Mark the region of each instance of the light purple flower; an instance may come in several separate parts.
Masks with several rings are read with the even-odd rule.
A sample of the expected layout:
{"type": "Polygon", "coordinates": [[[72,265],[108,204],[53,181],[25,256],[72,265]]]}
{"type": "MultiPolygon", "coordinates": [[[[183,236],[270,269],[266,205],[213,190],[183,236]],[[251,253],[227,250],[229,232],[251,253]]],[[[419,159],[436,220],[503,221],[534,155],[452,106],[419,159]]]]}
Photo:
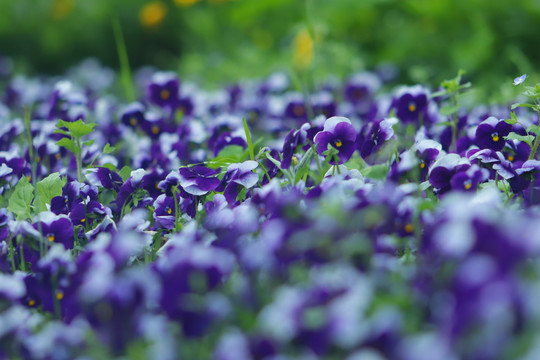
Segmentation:
{"type": "Polygon", "coordinates": [[[524,74],[520,76],[515,78],[513,83],[515,86],[519,85],[523,83],[527,77],[527,74],[524,74]]]}

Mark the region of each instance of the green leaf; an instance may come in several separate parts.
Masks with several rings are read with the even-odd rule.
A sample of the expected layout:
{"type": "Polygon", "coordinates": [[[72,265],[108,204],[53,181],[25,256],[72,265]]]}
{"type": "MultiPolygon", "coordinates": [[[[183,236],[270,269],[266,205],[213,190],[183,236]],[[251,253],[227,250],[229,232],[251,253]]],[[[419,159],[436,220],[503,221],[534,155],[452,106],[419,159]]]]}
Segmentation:
{"type": "Polygon", "coordinates": [[[50,204],[53,197],[62,195],[62,189],[66,182],[67,182],[67,178],[61,179],[59,173],[55,173],[51,174],[44,179],[40,181],[36,184],[36,190],[37,210],[38,212],[47,211],[47,207],[46,204],[50,204]]]}
{"type": "Polygon", "coordinates": [[[15,214],[17,220],[23,220],[31,218],[31,204],[33,197],[33,186],[29,182],[28,178],[23,176],[19,181],[14,190],[8,201],[8,210],[15,214]]]}
{"type": "Polygon", "coordinates": [[[539,136],[540,134],[540,126],[536,125],[532,125],[527,128],[527,132],[535,134],[537,136],[539,136]]]}
{"type": "Polygon", "coordinates": [[[365,168],[361,170],[360,171],[363,175],[372,179],[378,180],[382,180],[386,178],[387,174],[387,166],[384,164],[377,164],[379,165],[374,165],[370,167],[365,168]]]}
{"type": "Polygon", "coordinates": [[[430,181],[426,181],[422,182],[419,186],[419,189],[422,191],[424,191],[430,187],[432,185],[428,182],[430,181]]]}
{"type": "Polygon", "coordinates": [[[71,152],[76,154],[79,150],[75,143],[72,139],[67,138],[63,138],[56,142],[57,145],[64,147],[71,152]]]}
{"type": "Polygon", "coordinates": [[[116,172],[117,170],[117,169],[115,165],[110,163],[106,163],[100,166],[95,166],[97,167],[101,167],[106,168],[112,171],[116,172]]]}
{"type": "Polygon", "coordinates": [[[310,166],[309,165],[314,155],[314,152],[312,147],[310,147],[306,152],[296,167],[295,171],[300,171],[300,170],[310,166]]]}
{"type": "Polygon", "coordinates": [[[253,160],[255,159],[254,154],[254,149],[251,138],[250,132],[245,118],[243,118],[243,124],[246,137],[248,146],[250,159],[253,160]]]}
{"type": "Polygon", "coordinates": [[[518,123],[517,117],[514,112],[511,112],[511,118],[504,121],[507,123],[511,125],[518,123]]]}
{"type": "Polygon", "coordinates": [[[83,145],[89,146],[93,144],[95,141],[93,138],[92,140],[90,140],[83,142],[83,145]]]}
{"type": "Polygon", "coordinates": [[[442,91],[435,92],[431,94],[431,98],[432,98],[441,97],[439,96],[447,95],[447,91],[445,90],[440,90],[442,91]]]}
{"type": "Polygon", "coordinates": [[[513,110],[517,108],[518,107],[525,107],[534,108],[535,106],[531,104],[521,103],[515,103],[511,105],[511,110],[513,110]]]}
{"type": "Polygon", "coordinates": [[[226,158],[233,159],[232,163],[233,162],[241,162],[246,159],[244,159],[244,150],[242,146],[236,145],[228,145],[219,152],[217,158],[226,158]]]}
{"type": "Polygon", "coordinates": [[[447,116],[456,113],[459,109],[461,107],[457,106],[444,106],[440,108],[439,113],[444,116],[447,116]]]}
{"type": "Polygon", "coordinates": [[[507,136],[503,137],[507,140],[516,140],[525,142],[531,146],[532,148],[532,143],[534,139],[535,138],[531,135],[527,135],[527,136],[520,135],[514,132],[510,132],[507,136]]]}
{"type": "Polygon", "coordinates": [[[131,175],[132,169],[128,166],[127,165],[123,167],[118,173],[125,182],[131,175]]]}
{"type": "Polygon", "coordinates": [[[443,122],[438,122],[433,125],[437,126],[451,126],[453,123],[450,121],[445,121],[443,122]]]}
{"type": "Polygon", "coordinates": [[[111,147],[108,142],[104,147],[103,152],[105,154],[109,154],[114,152],[118,149],[115,147],[111,147]]]}
{"type": "Polygon", "coordinates": [[[74,122],[67,122],[59,119],[57,127],[63,127],[67,128],[70,134],[74,137],[80,139],[80,138],[93,132],[93,128],[97,125],[92,123],[86,125],[82,120],[78,120],[74,122]]]}

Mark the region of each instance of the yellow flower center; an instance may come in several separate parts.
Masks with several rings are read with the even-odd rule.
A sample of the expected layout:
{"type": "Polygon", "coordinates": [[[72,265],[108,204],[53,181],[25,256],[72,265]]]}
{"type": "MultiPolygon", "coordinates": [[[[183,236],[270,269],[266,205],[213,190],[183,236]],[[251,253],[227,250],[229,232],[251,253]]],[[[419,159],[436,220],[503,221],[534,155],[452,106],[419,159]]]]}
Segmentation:
{"type": "Polygon", "coordinates": [[[41,162],[41,157],[39,156],[38,155],[36,160],[38,163],[41,162]]]}
{"type": "Polygon", "coordinates": [[[58,300],[62,300],[64,298],[64,294],[63,292],[59,292],[56,294],[56,297],[58,300]]]}
{"type": "Polygon", "coordinates": [[[170,97],[170,92],[167,90],[165,89],[161,91],[160,94],[161,99],[166,100],[170,97]]]}
{"type": "Polygon", "coordinates": [[[414,230],[414,228],[412,224],[406,224],[404,229],[406,233],[412,233],[414,230]]]}
{"type": "Polygon", "coordinates": [[[507,160],[511,162],[514,161],[514,156],[512,155],[508,155],[507,159],[509,159],[507,160]]]}
{"type": "Polygon", "coordinates": [[[409,104],[408,108],[410,112],[414,112],[416,109],[416,105],[412,103],[410,104],[409,104]]]}
{"type": "Polygon", "coordinates": [[[81,219],[81,223],[83,223],[87,220],[84,218],[83,218],[81,219]]]}
{"type": "Polygon", "coordinates": [[[299,117],[303,115],[304,113],[304,108],[300,105],[295,105],[293,108],[293,113],[294,115],[299,117]]]}
{"type": "Polygon", "coordinates": [[[179,6],[188,7],[193,5],[199,1],[201,0],[174,0],[175,4],[179,6]]]}
{"type": "Polygon", "coordinates": [[[151,129],[151,132],[155,135],[157,135],[158,134],[160,129],[159,126],[155,125],[153,125],[151,129]]]}
{"type": "Polygon", "coordinates": [[[31,307],[32,307],[36,304],[35,300],[31,299],[28,301],[28,305],[31,307]]]}
{"type": "Polygon", "coordinates": [[[467,190],[471,189],[472,185],[470,182],[468,182],[464,185],[464,189],[467,190]]]}
{"type": "Polygon", "coordinates": [[[32,176],[27,176],[28,181],[30,182],[32,178],[30,177],[32,176]]]}
{"type": "Polygon", "coordinates": [[[167,10],[166,5],[159,1],[154,1],[148,3],[140,10],[139,17],[141,24],[146,27],[153,27],[159,25],[162,21],[166,14],[167,10]]]}
{"type": "Polygon", "coordinates": [[[51,234],[47,236],[48,241],[53,242],[55,240],[55,236],[51,234]]]}
{"type": "Polygon", "coordinates": [[[499,140],[499,136],[496,134],[495,133],[492,137],[492,139],[494,142],[498,142],[499,140]]]}
{"type": "Polygon", "coordinates": [[[137,119],[135,117],[131,117],[129,121],[132,126],[138,125],[137,124],[137,119]]]}
{"type": "Polygon", "coordinates": [[[60,160],[61,156],[61,154],[60,153],[56,153],[55,156],[56,160],[60,160]]]}
{"type": "Polygon", "coordinates": [[[343,145],[341,140],[337,140],[335,143],[336,147],[339,148],[343,145]]]}
{"type": "Polygon", "coordinates": [[[170,208],[168,208],[167,213],[170,215],[172,213],[172,209],[170,208]]]}
{"type": "Polygon", "coordinates": [[[424,169],[426,165],[425,165],[424,161],[423,163],[422,161],[420,165],[421,169],[424,169]]]}

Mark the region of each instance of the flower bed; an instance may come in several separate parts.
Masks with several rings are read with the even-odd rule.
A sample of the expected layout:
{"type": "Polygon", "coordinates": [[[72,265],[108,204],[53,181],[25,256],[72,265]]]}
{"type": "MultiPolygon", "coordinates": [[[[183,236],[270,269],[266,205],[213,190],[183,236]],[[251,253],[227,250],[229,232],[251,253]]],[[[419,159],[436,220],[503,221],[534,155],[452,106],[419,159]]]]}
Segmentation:
{"type": "Polygon", "coordinates": [[[436,93],[421,85],[391,89],[378,75],[368,72],[353,75],[340,84],[331,80],[304,94],[295,92],[287,76],[280,74],[211,92],[183,82],[174,73],[140,71],[135,79],[142,94],[137,102],[122,102],[110,90],[114,73],[96,66],[79,69],[63,80],[14,78],[7,83],[0,106],[0,181],[3,206],[0,210],[0,358],[61,359],[76,358],[229,359],[533,359],[539,357],[536,334],[540,316],[537,303],[540,247],[540,196],[537,119],[539,87],[528,87],[525,93],[531,102],[497,106],[460,107],[459,97],[469,86],[458,77],[444,82],[436,93]]]}

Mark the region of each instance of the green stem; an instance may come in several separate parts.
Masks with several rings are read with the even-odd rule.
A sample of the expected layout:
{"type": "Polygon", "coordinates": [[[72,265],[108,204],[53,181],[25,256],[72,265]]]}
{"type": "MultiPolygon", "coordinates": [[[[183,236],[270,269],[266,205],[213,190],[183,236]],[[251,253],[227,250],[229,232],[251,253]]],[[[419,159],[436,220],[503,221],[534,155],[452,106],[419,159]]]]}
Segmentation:
{"type": "Polygon", "coordinates": [[[135,101],[135,95],[133,90],[133,86],[131,78],[131,72],[127,50],[124,39],[120,23],[117,17],[112,19],[112,24],[114,36],[117,48],[120,65],[121,79],[125,94],[126,98],[130,101],[135,101]]]}
{"type": "MultiPolygon", "coordinates": [[[[36,187],[37,179],[37,158],[34,149],[33,140],[31,130],[31,111],[26,105],[24,108],[24,125],[26,129],[27,135],[28,147],[31,164],[31,181],[33,186],[34,194],[34,204],[38,203],[39,199],[38,200],[39,195],[37,191],[37,185],[36,187]]],[[[40,257],[44,256],[46,250],[42,238],[40,238],[39,245],[40,257]]],[[[38,230],[41,235],[42,232],[42,226],[41,222],[38,222],[38,230]]]]}
{"type": "Polygon", "coordinates": [[[539,144],[540,136],[536,136],[534,144],[528,159],[531,160],[534,158],[535,158],[536,154],[539,144]]]}
{"type": "Polygon", "coordinates": [[[314,144],[308,139],[308,141],[314,153],[314,155],[316,162],[318,170],[319,176],[320,179],[323,175],[322,174],[322,168],[321,168],[317,152],[316,151],[314,144]]]}
{"type": "Polygon", "coordinates": [[[264,165],[263,165],[261,161],[259,161],[259,164],[263,170],[269,182],[271,181],[271,178],[267,170],[264,165]]]}
{"type": "Polygon", "coordinates": [[[177,195],[177,190],[176,186],[173,186],[172,188],[173,198],[175,209],[175,230],[176,232],[180,232],[181,228],[180,229],[179,217],[179,213],[177,195]]]}
{"type": "Polygon", "coordinates": [[[78,178],[79,182],[83,183],[82,172],[82,148],[79,139],[75,138],[75,142],[76,144],[77,150],[75,154],[76,156],[77,170],[78,178]]]}
{"type": "Polygon", "coordinates": [[[24,257],[24,245],[20,235],[18,237],[18,242],[20,246],[20,252],[21,270],[24,272],[26,272],[26,265],[24,257]]]}
{"type": "MultiPolygon", "coordinates": [[[[452,142],[451,147],[452,151],[456,152],[456,146],[457,128],[458,122],[457,113],[454,112],[452,115],[452,142]]],[[[454,94],[451,96],[453,108],[457,106],[457,100],[455,95],[454,94]]]]}

